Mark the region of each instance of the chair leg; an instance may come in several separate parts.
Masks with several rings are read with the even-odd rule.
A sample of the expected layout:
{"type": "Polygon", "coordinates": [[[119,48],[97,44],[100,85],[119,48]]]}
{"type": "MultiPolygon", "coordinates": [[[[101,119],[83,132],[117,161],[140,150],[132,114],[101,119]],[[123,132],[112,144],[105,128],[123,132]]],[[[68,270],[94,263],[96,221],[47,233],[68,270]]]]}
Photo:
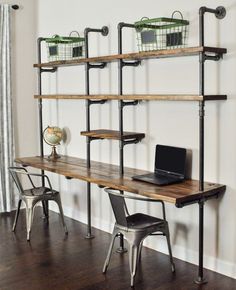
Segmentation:
{"type": "Polygon", "coordinates": [[[142,261],[141,260],[141,255],[142,251],[143,241],[142,241],[139,246],[138,251],[138,262],[142,261]]]}
{"type": "Polygon", "coordinates": [[[65,234],[67,235],[68,233],[67,227],[64,219],[64,215],[62,206],[61,201],[60,195],[58,194],[55,199],[55,201],[58,205],[61,219],[63,227],[64,227],[65,234]]]}
{"type": "Polygon", "coordinates": [[[134,245],[130,245],[129,261],[130,265],[131,279],[131,287],[134,287],[134,282],[137,268],[138,252],[138,246],[133,244],[134,245]]]}
{"type": "Polygon", "coordinates": [[[103,273],[106,273],[110,260],[112,252],[112,251],[114,244],[115,238],[117,237],[117,233],[114,231],[113,232],[112,237],[109,248],[108,252],[103,268],[103,273]]]}
{"type": "Polygon", "coordinates": [[[22,201],[23,200],[19,199],[18,204],[17,211],[16,212],[14,221],[12,229],[13,233],[15,230],[19,215],[21,205],[22,201]]]}
{"type": "Polygon", "coordinates": [[[27,203],[26,208],[26,217],[27,233],[27,241],[30,241],[30,236],[31,228],[33,221],[34,209],[33,205],[28,205],[27,203]]]}
{"type": "Polygon", "coordinates": [[[169,229],[167,224],[167,226],[166,233],[165,233],[167,241],[168,248],[170,261],[171,265],[172,272],[175,272],[175,265],[173,259],[171,247],[170,238],[169,229]]]}

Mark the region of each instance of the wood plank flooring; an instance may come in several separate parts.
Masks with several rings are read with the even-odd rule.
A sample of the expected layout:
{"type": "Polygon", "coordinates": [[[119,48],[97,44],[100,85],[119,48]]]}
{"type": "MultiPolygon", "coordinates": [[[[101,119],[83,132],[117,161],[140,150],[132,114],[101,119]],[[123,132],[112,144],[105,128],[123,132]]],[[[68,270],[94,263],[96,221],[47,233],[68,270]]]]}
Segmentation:
{"type": "MultiPolygon", "coordinates": [[[[128,260],[128,254],[121,255],[114,252],[106,275],[102,275],[102,268],[107,251],[110,239],[110,235],[102,231],[94,229],[95,239],[89,240],[84,239],[84,235],[86,231],[86,226],[78,222],[68,218],[66,220],[69,232],[68,238],[65,237],[60,222],[59,217],[56,213],[50,212],[50,222],[48,227],[41,218],[42,214],[41,208],[36,208],[35,217],[32,231],[31,242],[26,242],[26,236],[24,210],[21,211],[17,227],[16,233],[11,232],[13,214],[0,214],[0,290],[81,290],[118,290],[131,289],[129,286],[130,280],[128,260]]],[[[175,259],[177,272],[173,275],[170,268],[168,256],[146,248],[143,248],[142,260],[139,266],[139,270],[137,274],[135,290],[193,290],[197,289],[210,290],[232,290],[236,289],[236,280],[224,276],[210,271],[204,271],[209,283],[200,287],[192,282],[196,275],[197,269],[194,265],[175,259]]]]}

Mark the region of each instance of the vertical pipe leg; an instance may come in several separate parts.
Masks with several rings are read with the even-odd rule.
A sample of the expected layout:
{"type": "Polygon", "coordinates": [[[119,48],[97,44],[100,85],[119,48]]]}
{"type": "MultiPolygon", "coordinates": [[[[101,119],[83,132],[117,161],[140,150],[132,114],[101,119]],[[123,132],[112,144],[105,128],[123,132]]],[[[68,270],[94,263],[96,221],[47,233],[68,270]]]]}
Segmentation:
{"type": "Polygon", "coordinates": [[[87,184],[87,235],[84,237],[87,239],[91,239],[95,237],[92,235],[91,226],[91,185],[88,181],[87,184]]]}
{"type": "Polygon", "coordinates": [[[207,281],[203,276],[203,257],[204,239],[204,203],[205,202],[201,201],[199,203],[199,260],[198,275],[197,279],[195,281],[196,284],[203,284],[207,283],[207,281]]]}

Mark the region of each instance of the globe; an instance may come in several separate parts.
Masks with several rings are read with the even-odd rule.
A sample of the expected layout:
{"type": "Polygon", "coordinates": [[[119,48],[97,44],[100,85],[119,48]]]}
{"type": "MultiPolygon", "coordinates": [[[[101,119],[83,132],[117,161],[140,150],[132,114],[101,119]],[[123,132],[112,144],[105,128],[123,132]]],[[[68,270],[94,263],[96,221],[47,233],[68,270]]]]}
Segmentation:
{"type": "Polygon", "coordinates": [[[61,157],[57,154],[56,150],[56,146],[59,145],[61,140],[62,140],[63,136],[63,132],[61,128],[54,126],[48,126],[43,132],[43,138],[46,143],[51,146],[52,146],[52,151],[48,158],[52,160],[55,160],[61,157]]]}

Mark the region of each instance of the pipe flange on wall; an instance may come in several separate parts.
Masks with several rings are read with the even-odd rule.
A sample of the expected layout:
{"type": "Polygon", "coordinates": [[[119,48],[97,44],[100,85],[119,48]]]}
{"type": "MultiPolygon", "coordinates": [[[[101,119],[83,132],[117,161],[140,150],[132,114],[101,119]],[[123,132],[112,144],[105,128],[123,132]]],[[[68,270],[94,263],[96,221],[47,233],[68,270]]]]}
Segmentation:
{"type": "Polygon", "coordinates": [[[215,14],[216,18],[221,19],[223,19],[226,15],[226,11],[225,7],[221,6],[220,6],[216,8],[216,13],[215,14]]]}

